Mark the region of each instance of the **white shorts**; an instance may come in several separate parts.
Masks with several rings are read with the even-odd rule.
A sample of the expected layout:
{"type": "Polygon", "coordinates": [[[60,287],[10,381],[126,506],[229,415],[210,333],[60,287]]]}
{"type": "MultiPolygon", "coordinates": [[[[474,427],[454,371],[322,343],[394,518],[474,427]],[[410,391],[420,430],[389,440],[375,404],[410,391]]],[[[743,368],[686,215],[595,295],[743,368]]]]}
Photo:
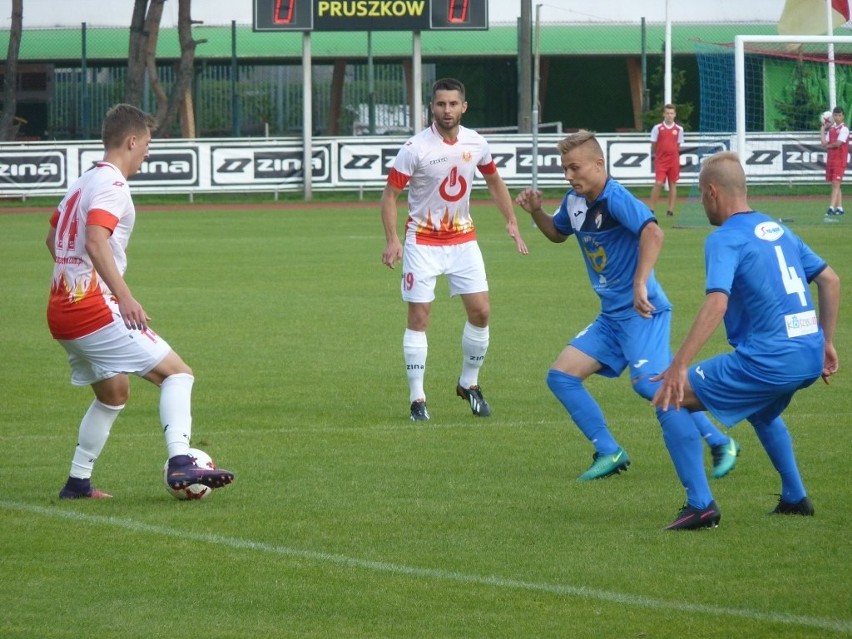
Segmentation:
{"type": "Polygon", "coordinates": [[[477,242],[471,241],[460,244],[440,246],[415,244],[411,241],[406,241],[403,254],[403,268],[401,285],[402,299],[407,302],[425,303],[432,302],[435,298],[435,288],[437,275],[447,275],[450,296],[489,291],[483,258],[477,242]]]}
{"type": "Polygon", "coordinates": [[[111,324],[87,336],[71,340],[57,340],[67,351],[71,372],[71,383],[76,386],[90,385],[123,373],[144,376],[157,366],[172,350],[168,343],[148,328],[143,331],[127,328],[120,317],[116,316],[111,324]]]}

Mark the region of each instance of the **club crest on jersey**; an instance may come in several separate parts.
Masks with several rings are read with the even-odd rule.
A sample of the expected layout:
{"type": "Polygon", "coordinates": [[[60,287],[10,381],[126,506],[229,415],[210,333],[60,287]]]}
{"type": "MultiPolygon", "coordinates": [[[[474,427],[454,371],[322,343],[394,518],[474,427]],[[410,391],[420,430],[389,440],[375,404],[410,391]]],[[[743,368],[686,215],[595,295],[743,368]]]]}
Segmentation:
{"type": "Polygon", "coordinates": [[[602,214],[599,212],[595,214],[594,223],[596,228],[600,230],[602,223],[602,214]]]}
{"type": "Polygon", "coordinates": [[[468,151],[464,151],[462,154],[462,160],[466,162],[467,162],[471,161],[472,157],[472,153],[468,151]]]}
{"type": "Polygon", "coordinates": [[[784,230],[780,225],[773,221],[765,221],[756,225],[754,229],[754,233],[757,238],[762,240],[772,242],[777,240],[784,234],[784,230]]]}
{"type": "Polygon", "coordinates": [[[439,190],[441,197],[446,201],[451,202],[455,202],[461,199],[465,195],[467,188],[467,183],[463,176],[458,175],[458,169],[454,166],[449,174],[441,183],[439,190]],[[448,189],[453,190],[452,194],[448,189]]]}

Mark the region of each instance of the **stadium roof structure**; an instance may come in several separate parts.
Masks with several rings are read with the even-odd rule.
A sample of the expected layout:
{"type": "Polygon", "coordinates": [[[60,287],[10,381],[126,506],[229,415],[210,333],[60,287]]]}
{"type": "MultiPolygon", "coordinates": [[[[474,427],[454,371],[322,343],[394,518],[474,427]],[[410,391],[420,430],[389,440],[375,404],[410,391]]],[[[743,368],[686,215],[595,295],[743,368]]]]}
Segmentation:
{"type": "MultiPolygon", "coordinates": [[[[630,56],[642,54],[641,31],[639,24],[586,23],[582,24],[543,24],[540,29],[540,53],[544,56],[630,56]]],[[[513,57],[517,55],[517,27],[513,24],[492,25],[488,31],[425,31],[421,37],[423,59],[478,57],[485,55],[497,57],[513,57]]],[[[59,62],[80,60],[82,56],[81,28],[66,29],[25,29],[22,35],[19,62],[59,62]]],[[[776,23],[715,23],[678,24],[672,25],[672,54],[695,54],[695,41],[732,44],[736,35],[777,35],[776,23]]],[[[240,59],[258,61],[288,59],[300,60],[302,53],[302,34],[298,32],[254,32],[250,25],[236,25],[236,54],[240,59]]],[[[313,32],[310,40],[313,60],[366,58],[367,32],[313,32]]],[[[129,28],[107,27],[87,27],[86,59],[106,62],[127,60],[129,28]]],[[[230,59],[232,49],[232,27],[195,25],[192,36],[197,40],[207,40],[196,47],[196,60],[230,59]]],[[[375,58],[404,58],[411,55],[412,38],[409,32],[373,32],[372,51],[375,58]]],[[[159,59],[180,58],[177,28],[162,28],[159,35],[157,53],[159,59]]],[[[661,54],[665,35],[665,25],[646,24],[646,53],[661,54]]],[[[9,32],[0,33],[0,51],[8,48],[9,32]]]]}

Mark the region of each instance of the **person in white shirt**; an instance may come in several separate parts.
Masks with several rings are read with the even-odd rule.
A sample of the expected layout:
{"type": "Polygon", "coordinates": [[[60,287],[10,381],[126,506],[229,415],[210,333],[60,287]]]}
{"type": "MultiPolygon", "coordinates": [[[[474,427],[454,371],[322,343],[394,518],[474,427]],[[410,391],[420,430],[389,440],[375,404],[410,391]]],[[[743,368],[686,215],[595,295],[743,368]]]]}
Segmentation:
{"type": "Polygon", "coordinates": [[[498,172],[485,139],[474,131],[459,124],[467,108],[464,85],[458,79],[439,79],[433,86],[430,105],[433,121],[430,126],[411,138],[401,147],[389,175],[381,200],[381,213],[386,239],[381,262],[392,269],[402,261],[401,291],[403,300],[408,303],[408,318],[403,340],[403,350],[409,386],[410,418],[416,421],[429,420],[424,385],[428,345],[426,336],[437,276],[446,275],[451,296],[461,296],[468,317],[462,335],[463,362],[455,393],[470,405],[474,416],[487,417],[492,413],[490,407],[483,397],[478,378],[489,344],[490,301],[484,263],[478,244],[470,208],[470,195],[476,170],[482,175],[493,199],[506,221],[506,230],[521,254],[529,253],[519,231],[510,193],[498,172]],[[397,232],[397,198],[408,185],[408,218],[405,226],[404,249],[397,232]]]}
{"type": "Polygon", "coordinates": [[[170,346],[148,326],[150,319],[123,277],[127,266],[126,250],[136,218],[127,179],[138,172],[148,155],[154,118],[129,104],[118,104],[107,112],[102,129],[105,156],[73,183],[51,218],[46,243],[55,264],[46,316],[51,334],[67,352],[72,384],[92,387],[95,397],[81,422],[68,480],[59,495],[60,499],[100,499],[112,496],[90,485],[94,464],[106,443],[112,426],[129,398],[129,373],[136,374],[160,387],[159,412],[169,457],[167,484],[177,490],[197,483],[216,489],[233,481],[233,474],[223,469],[198,468],[190,454],[192,370],[170,346]]]}

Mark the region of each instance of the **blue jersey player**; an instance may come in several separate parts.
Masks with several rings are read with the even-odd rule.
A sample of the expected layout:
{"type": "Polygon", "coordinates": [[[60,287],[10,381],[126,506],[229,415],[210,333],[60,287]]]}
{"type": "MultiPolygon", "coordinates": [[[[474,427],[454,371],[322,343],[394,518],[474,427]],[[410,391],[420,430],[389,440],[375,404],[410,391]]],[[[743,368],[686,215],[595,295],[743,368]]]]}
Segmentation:
{"type": "MultiPolygon", "coordinates": [[[[616,181],[608,177],[600,144],[590,131],[580,131],[565,138],[559,145],[565,176],[572,186],[553,217],[542,210],[541,193],[529,188],[517,196],[516,203],[526,210],[542,233],[553,242],[563,242],[573,234],[580,245],[591,284],[601,301],[601,312],[592,324],[571,340],[552,365],[547,377],[547,385],[567,410],[578,427],[594,446],[593,464],[577,479],[583,481],[610,476],[627,469],[631,459],[613,436],[599,406],[582,384],[592,374],[615,378],[628,368],[634,391],[650,401],[659,383],[650,379],[666,369],[671,360],[670,340],[671,305],[654,275],[654,267],[663,243],[663,233],[650,210],[616,181]]],[[[701,447],[700,438],[706,439],[714,455],[714,476],[723,476],[735,465],[738,448],[736,442],[718,430],[704,413],[666,415],[658,411],[662,421],[683,421],[685,428],[669,429],[701,447]]],[[[695,485],[683,484],[692,492],[709,496],[710,492],[706,474],[694,477],[695,485]]]]}
{"type": "MultiPolygon", "coordinates": [[[[745,174],[735,153],[722,152],[705,160],[699,178],[703,207],[710,223],[720,228],[708,237],[705,244],[706,298],[688,334],[665,374],[653,401],[658,408],[673,413],[707,409],[728,428],[744,419],[750,422],[781,479],[781,495],[774,514],[814,515],[814,508],[806,493],[795,459],[791,439],[781,415],[796,391],[812,384],[822,375],[825,381],[838,370],[838,357],[833,342],[839,308],[840,282],[835,272],[791,231],[764,214],[751,210],[747,202],[745,174]],[[734,350],[689,366],[723,319],[729,343],[734,350]],[[818,315],[808,285],[813,282],[817,284],[819,307],[818,315]]],[[[715,502],[689,499],[671,528],[692,529],[715,525],[721,517],[715,502]]],[[[703,472],[699,446],[681,450],[678,462],[695,474],[703,472]]]]}

